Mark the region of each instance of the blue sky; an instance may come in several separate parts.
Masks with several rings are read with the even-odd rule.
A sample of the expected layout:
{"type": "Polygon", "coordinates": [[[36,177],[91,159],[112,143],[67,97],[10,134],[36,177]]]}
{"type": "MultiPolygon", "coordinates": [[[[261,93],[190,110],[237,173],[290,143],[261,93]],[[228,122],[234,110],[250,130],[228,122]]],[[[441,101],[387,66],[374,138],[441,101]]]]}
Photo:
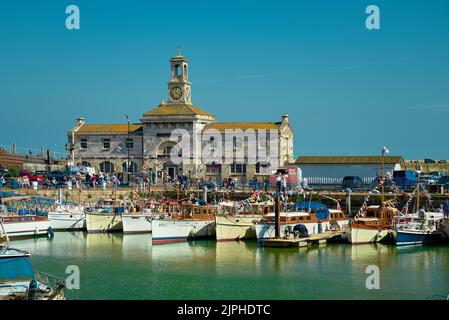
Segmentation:
{"type": "Polygon", "coordinates": [[[19,146],[38,148],[42,145],[53,150],[64,150],[67,130],[73,126],[76,118],[83,115],[89,123],[125,123],[123,113],[128,112],[135,123],[146,112],[167,98],[166,82],[169,76],[169,57],[176,54],[177,45],[183,46],[183,54],[189,58],[193,103],[216,115],[218,121],[277,121],[283,113],[289,114],[295,133],[295,155],[377,155],[386,144],[393,154],[400,154],[409,159],[430,157],[436,159],[449,158],[449,0],[417,1],[329,1],[234,1],[97,1],[1,1],[0,5],[0,145],[10,145],[14,140],[19,146]],[[81,30],[70,31],[65,28],[65,7],[70,4],[78,5],[81,12],[81,30]],[[379,6],[381,13],[381,30],[365,29],[365,7],[371,3],[379,6]]]}

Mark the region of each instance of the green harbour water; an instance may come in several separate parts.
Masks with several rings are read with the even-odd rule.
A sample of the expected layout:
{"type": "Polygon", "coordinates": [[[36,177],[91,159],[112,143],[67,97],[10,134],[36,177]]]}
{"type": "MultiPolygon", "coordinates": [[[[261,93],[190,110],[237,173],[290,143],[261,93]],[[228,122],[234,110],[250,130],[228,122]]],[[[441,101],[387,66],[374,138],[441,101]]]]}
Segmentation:
{"type": "Polygon", "coordinates": [[[88,234],[84,232],[56,232],[54,239],[40,238],[11,241],[11,246],[29,251],[34,270],[66,277],[65,270],[68,265],[77,265],[80,271],[80,290],[66,290],[66,299],[360,299],[427,299],[435,295],[446,296],[449,291],[449,245],[422,246],[397,248],[392,245],[355,245],[338,243],[302,248],[277,249],[259,247],[255,241],[228,242],[202,241],[151,246],[151,234],[136,235],[110,234],[88,234]],[[365,273],[368,265],[377,265],[380,271],[380,290],[368,290],[364,284],[369,275],[365,273]]]}

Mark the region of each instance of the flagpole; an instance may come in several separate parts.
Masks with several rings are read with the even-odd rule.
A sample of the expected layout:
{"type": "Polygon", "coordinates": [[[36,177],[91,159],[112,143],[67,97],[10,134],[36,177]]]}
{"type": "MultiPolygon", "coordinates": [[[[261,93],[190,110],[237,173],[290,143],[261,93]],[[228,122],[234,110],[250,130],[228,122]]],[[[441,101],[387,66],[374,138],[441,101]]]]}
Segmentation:
{"type": "Polygon", "coordinates": [[[384,161],[385,147],[382,148],[381,165],[381,207],[383,207],[384,199],[384,182],[385,184],[384,177],[384,161]]]}

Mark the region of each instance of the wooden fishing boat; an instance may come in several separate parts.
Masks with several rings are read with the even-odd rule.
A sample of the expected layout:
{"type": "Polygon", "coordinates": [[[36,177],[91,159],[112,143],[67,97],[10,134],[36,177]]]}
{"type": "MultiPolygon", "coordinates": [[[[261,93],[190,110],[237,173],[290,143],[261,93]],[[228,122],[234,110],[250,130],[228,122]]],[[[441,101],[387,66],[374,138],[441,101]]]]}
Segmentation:
{"type": "MultiPolygon", "coordinates": [[[[326,231],[342,229],[349,221],[346,215],[339,209],[329,209],[323,204],[316,202],[301,202],[293,206],[295,211],[284,211],[280,213],[280,222],[279,220],[281,234],[286,234],[297,225],[303,225],[306,229],[308,235],[319,233],[326,231]]],[[[274,212],[266,215],[263,220],[255,224],[257,240],[275,237],[275,215],[274,212]]]]}
{"type": "Polygon", "coordinates": [[[84,206],[75,205],[77,206],[69,205],[57,205],[56,208],[48,213],[47,217],[50,222],[50,226],[55,230],[81,230],[86,229],[86,215],[84,212],[84,206]]]}
{"type": "Polygon", "coordinates": [[[123,229],[122,219],[121,215],[125,212],[125,208],[122,206],[117,204],[115,200],[103,200],[101,204],[100,204],[95,207],[89,207],[84,209],[84,213],[86,214],[86,225],[87,231],[91,233],[108,232],[115,232],[122,231],[123,229]]]}
{"type": "Polygon", "coordinates": [[[356,217],[347,228],[348,241],[353,244],[372,243],[386,241],[393,237],[393,221],[398,216],[399,212],[396,208],[388,206],[372,205],[367,208],[363,217],[356,217]]]}
{"type": "Polygon", "coordinates": [[[182,242],[195,239],[201,239],[213,237],[215,236],[215,228],[214,215],[218,210],[218,206],[214,205],[208,205],[190,204],[181,204],[178,212],[173,212],[163,217],[163,218],[152,221],[152,240],[153,244],[157,244],[178,242],[182,242]]]}
{"type": "Polygon", "coordinates": [[[224,202],[220,203],[220,211],[215,215],[216,233],[216,240],[219,241],[233,240],[256,239],[257,237],[256,233],[255,222],[260,220],[269,213],[274,213],[274,204],[271,200],[265,202],[252,203],[248,206],[241,206],[239,202],[224,202]]]}
{"type": "MultiPolygon", "coordinates": [[[[39,236],[46,236],[47,234],[52,232],[49,221],[46,217],[33,214],[27,214],[20,211],[22,210],[17,210],[13,212],[7,210],[6,206],[0,206],[0,218],[2,221],[4,230],[0,229],[0,241],[6,241],[6,234],[8,234],[11,239],[39,236]]],[[[6,204],[11,201],[24,200],[30,197],[25,196],[23,197],[15,197],[3,198],[2,202],[6,204]]]]}

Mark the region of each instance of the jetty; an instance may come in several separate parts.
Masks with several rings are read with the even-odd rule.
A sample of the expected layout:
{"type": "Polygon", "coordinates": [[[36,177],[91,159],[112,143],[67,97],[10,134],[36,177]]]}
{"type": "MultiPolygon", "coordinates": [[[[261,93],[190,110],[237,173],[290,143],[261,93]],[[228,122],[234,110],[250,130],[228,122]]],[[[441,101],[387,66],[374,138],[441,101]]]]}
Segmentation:
{"type": "Polygon", "coordinates": [[[336,240],[340,239],[344,232],[343,230],[337,230],[333,231],[327,231],[320,233],[313,234],[308,237],[300,238],[280,238],[263,239],[263,247],[274,247],[278,248],[295,247],[302,247],[307,246],[310,244],[324,244],[328,241],[336,240]]]}

